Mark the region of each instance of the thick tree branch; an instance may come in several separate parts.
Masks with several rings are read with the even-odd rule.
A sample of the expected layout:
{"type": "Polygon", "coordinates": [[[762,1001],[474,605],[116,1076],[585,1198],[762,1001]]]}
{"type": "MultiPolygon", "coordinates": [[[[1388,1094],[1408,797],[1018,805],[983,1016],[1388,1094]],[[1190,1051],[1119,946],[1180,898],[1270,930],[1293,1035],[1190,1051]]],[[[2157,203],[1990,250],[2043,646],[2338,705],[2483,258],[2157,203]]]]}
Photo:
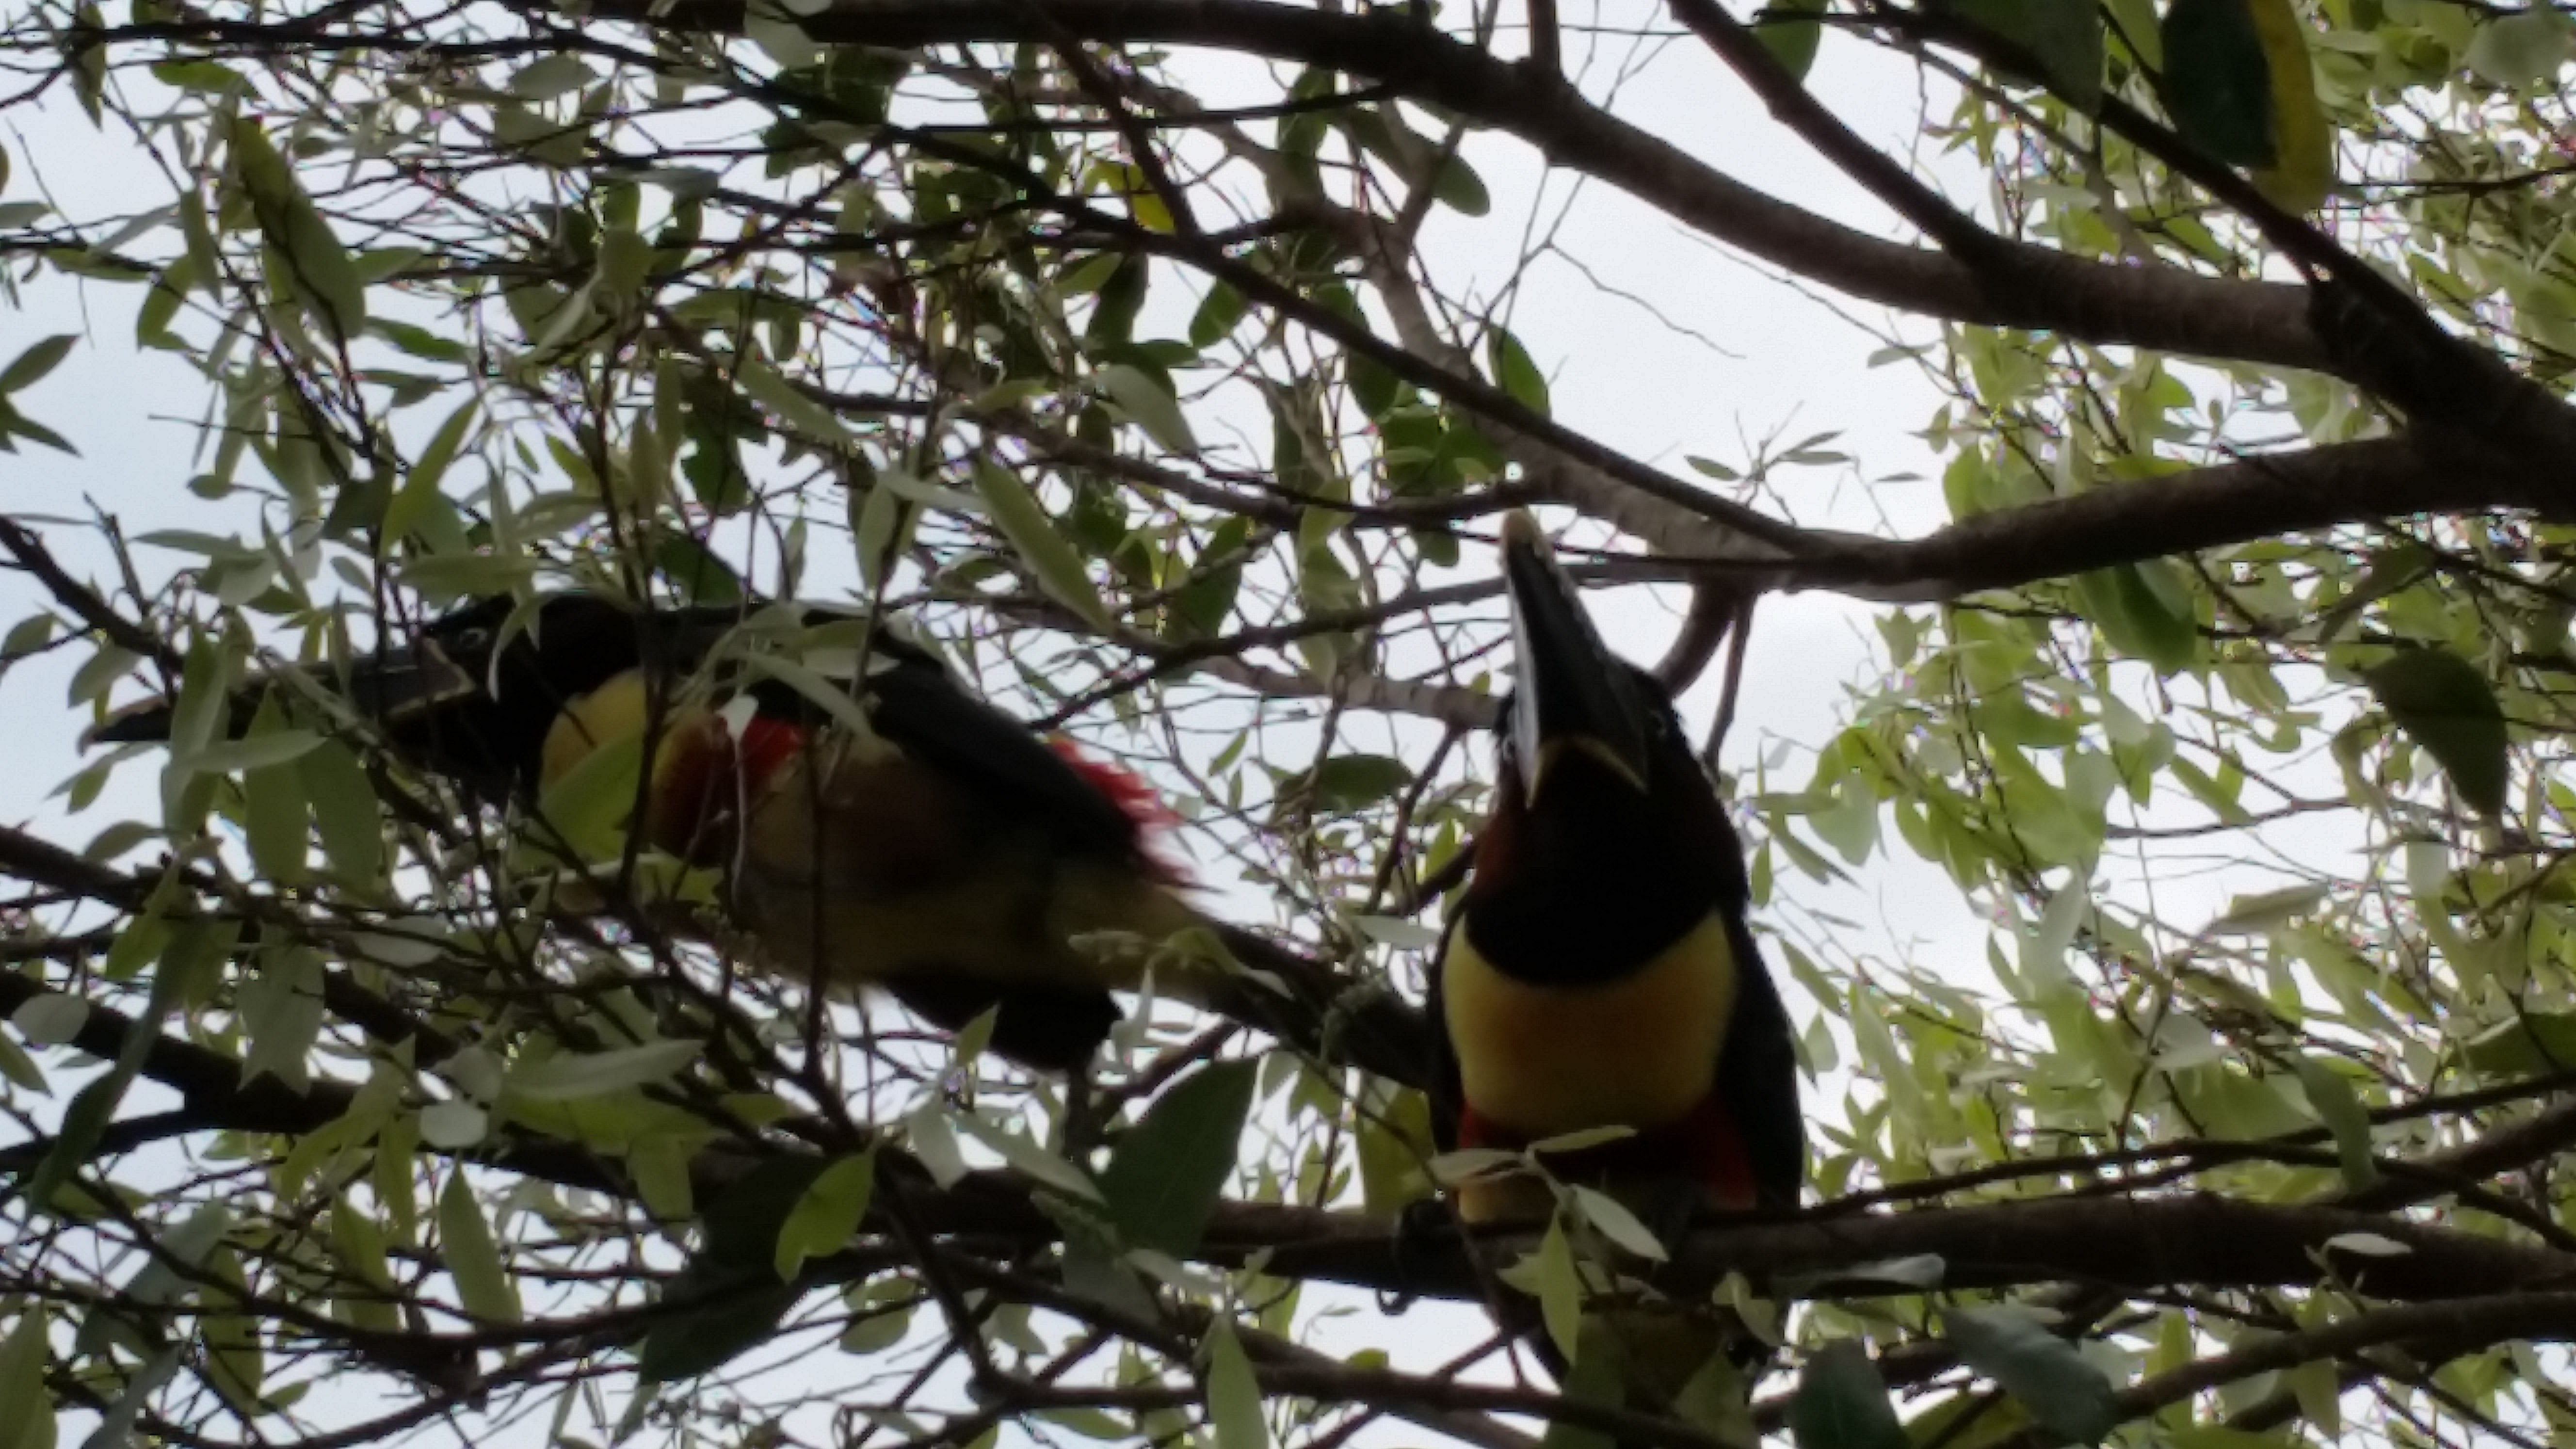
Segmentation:
{"type": "MultiPolygon", "coordinates": [[[[2116,1289],[2314,1285],[2329,1263],[2337,1277],[2378,1298],[2434,1300],[2576,1283],[2576,1255],[2343,1208],[2253,1203],[2204,1194],[2149,1198],[2073,1197],[1707,1228],[1675,1246],[1667,1281],[1682,1291],[1702,1291],[1733,1271],[1772,1281],[1819,1280],[1825,1292],[1873,1290],[1863,1282],[1831,1286],[1835,1273],[1882,1259],[1930,1255],[1943,1260],[1945,1287],[1964,1289],[2074,1280],[2116,1289]],[[2360,1233],[2404,1249],[2389,1257],[2337,1248],[2360,1233]]],[[[1219,1207],[1198,1256],[1235,1267],[1259,1258],[1268,1274],[1464,1300],[1481,1297],[1481,1280],[1461,1245],[1401,1244],[1389,1220],[1345,1212],[1242,1203],[1219,1207]]],[[[178,1093],[203,1129],[296,1135],[323,1126],[349,1110],[353,1089],[320,1081],[300,1095],[267,1079],[244,1085],[236,1057],[164,1036],[147,1053],[141,1073],[178,1093]]],[[[905,1196],[925,1228],[944,1237],[997,1240],[1023,1249],[1059,1241],[1060,1228],[1012,1174],[972,1173],[943,1192],[921,1186],[905,1196]]],[[[529,1138],[476,1156],[497,1168],[632,1200],[636,1192],[619,1170],[577,1146],[529,1138]]],[[[757,1164],[757,1155],[740,1143],[701,1152],[691,1173],[705,1201],[757,1164]]],[[[94,1006],[73,1044],[95,1056],[114,1057],[136,1024],[115,1011],[94,1006]]],[[[0,1016],[41,989],[25,977],[0,972],[0,1016]]],[[[902,1171],[911,1160],[883,1147],[902,1171]]]]}
{"type": "MultiPolygon", "coordinates": [[[[1594,106],[1570,86],[1420,25],[1392,6],[1348,14],[1263,0],[873,0],[826,10],[804,22],[815,40],[905,49],[980,41],[1048,40],[1057,30],[1093,42],[1195,45],[1318,66],[1367,79],[1519,137],[1554,162],[1616,185],[1706,235],[1838,290],[1906,311],[1983,325],[2052,330],[2088,341],[2315,369],[2329,362],[2307,324],[2307,291],[2295,285],[2233,281],[2080,260],[2038,245],[1999,240],[1987,274],[1933,250],[1875,238],[1744,186],[1672,145],[1594,106]]],[[[664,8],[636,0],[608,0],[585,15],[678,30],[739,33],[743,16],[740,0],[692,0],[664,8]]]]}
{"type": "MultiPolygon", "coordinates": [[[[2242,1346],[2142,1380],[2116,1396],[2125,1419],[2136,1419],[2205,1392],[2262,1375],[2393,1343],[2406,1346],[2414,1356],[2434,1364],[2507,1341],[2576,1342],[2576,1291],[2503,1292],[2487,1295],[2371,1309],[2317,1329],[2256,1339],[2242,1346]]],[[[2034,1430],[2001,1441],[2000,1449],[2042,1449],[2056,1440],[2034,1430]]]]}
{"type": "Polygon", "coordinates": [[[2414,515],[2526,507],[2560,514],[2570,505],[2546,477],[2477,468],[2461,460],[2432,456],[2410,437],[2324,445],[2298,452],[2260,455],[2162,477],[2107,484],[2087,492],[1969,518],[1912,541],[1843,543],[1778,567],[1771,576],[1777,587],[1831,587],[1882,600],[1921,601],[2075,574],[2102,567],[2300,532],[2414,515]]]}

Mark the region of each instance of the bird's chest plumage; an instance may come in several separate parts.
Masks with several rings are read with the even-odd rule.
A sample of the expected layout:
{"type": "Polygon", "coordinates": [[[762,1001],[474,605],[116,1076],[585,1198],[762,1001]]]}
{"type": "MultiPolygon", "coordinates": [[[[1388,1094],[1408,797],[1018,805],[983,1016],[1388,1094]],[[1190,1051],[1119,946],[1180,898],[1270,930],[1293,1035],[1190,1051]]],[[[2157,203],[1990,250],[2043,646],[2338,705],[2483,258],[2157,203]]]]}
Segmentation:
{"type": "Polygon", "coordinates": [[[873,760],[833,758],[827,748],[790,762],[770,780],[756,802],[733,881],[737,912],[770,949],[798,969],[850,981],[939,972],[1001,982],[1091,980],[1101,972],[1072,938],[1091,932],[1180,925],[1161,919],[1165,894],[1111,862],[1063,852],[1033,826],[998,816],[943,777],[897,755],[873,760]]]}
{"type": "Polygon", "coordinates": [[[1483,1123],[1531,1139],[1600,1126],[1660,1127],[1683,1119],[1711,1093],[1738,990],[1738,970],[1723,920],[1713,913],[1637,969],[1607,980],[1570,985],[1537,985],[1505,975],[1476,950],[1465,929],[1453,934],[1442,968],[1442,1006],[1468,1109],[1483,1123]]]}

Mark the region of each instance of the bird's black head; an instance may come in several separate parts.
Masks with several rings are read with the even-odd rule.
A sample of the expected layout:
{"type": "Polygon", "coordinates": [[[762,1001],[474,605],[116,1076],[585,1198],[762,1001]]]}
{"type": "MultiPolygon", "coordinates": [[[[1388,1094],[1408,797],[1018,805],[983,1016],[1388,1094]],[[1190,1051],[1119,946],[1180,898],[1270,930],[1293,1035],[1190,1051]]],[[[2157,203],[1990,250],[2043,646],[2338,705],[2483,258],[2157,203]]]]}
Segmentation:
{"type": "Polygon", "coordinates": [[[1512,605],[1518,681],[1502,708],[1497,803],[1478,841],[1462,926],[1480,955],[1510,975],[1529,981],[1571,984],[1613,977],[1641,965],[1701,922],[1722,900],[1740,909],[1744,894],[1741,851],[1716,793],[1683,734],[1668,693],[1656,679],[1611,655],[1533,520],[1516,513],[1505,524],[1502,560],[1512,605]]]}
{"type": "Polygon", "coordinates": [[[352,665],[351,702],[378,721],[407,758],[496,802],[536,791],[547,738],[563,708],[644,662],[652,617],[597,594],[567,593],[544,598],[532,617],[513,627],[519,602],[507,594],[466,603],[424,626],[410,644],[391,647],[352,665]]]}
{"type": "MultiPolygon", "coordinates": [[[[377,724],[405,758],[496,803],[535,790],[548,734],[562,708],[643,662],[647,640],[671,631],[655,627],[657,619],[595,594],[569,593],[549,597],[514,628],[519,601],[506,595],[471,601],[424,625],[413,638],[352,661],[344,694],[354,708],[377,724]]],[[[97,744],[167,740],[174,719],[168,700],[152,700],[121,711],[90,734],[97,744]]],[[[247,725],[258,695],[256,689],[236,705],[236,728],[247,725]]]]}

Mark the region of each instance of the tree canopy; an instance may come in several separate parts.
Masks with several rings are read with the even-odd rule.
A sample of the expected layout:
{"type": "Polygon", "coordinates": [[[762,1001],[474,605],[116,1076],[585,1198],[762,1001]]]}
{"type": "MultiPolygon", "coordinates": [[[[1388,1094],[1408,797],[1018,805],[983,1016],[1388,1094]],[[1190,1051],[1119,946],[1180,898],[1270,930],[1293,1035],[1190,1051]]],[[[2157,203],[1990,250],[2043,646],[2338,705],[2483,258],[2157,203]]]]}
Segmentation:
{"type": "MultiPolygon", "coordinates": [[[[2576,667],[2576,244],[2568,229],[2576,21],[2545,0],[1679,0],[1589,7],[1542,0],[484,0],[28,0],[0,26],[0,256],[12,305],[79,324],[0,345],[4,697],[13,736],[63,741],[145,693],[177,698],[172,747],[95,750],[37,819],[0,831],[0,1445],[358,1446],[450,1435],[533,1445],[1338,1444],[1939,1446],[2576,1443],[2576,1183],[2576,802],[2564,763],[2576,667]],[[1082,1092],[1105,1140],[1067,1142],[1068,1092],[868,1001],[819,996],[656,928],[650,898],[692,887],[609,844],[604,912],[540,910],[502,822],[410,772],[365,724],[288,689],[228,731],[225,697],[292,661],[324,669],[466,597],[583,586],[676,605],[827,596],[902,615],[996,702],[1151,777],[1219,912],[1311,966],[1299,1012],[1140,1010],[1082,1092]],[[1558,530],[1603,609],[1646,593],[1679,616],[1659,659],[1728,785],[1809,1077],[1810,1201],[1798,1215],[1705,1224],[1670,1242],[1601,1215],[1472,1242],[1395,1231],[1444,1175],[1425,1136],[1420,978],[1487,804],[1503,638],[1494,525],[1524,506],[1558,530]],[[1559,393],[1703,283],[1560,237],[1565,217],[1615,205],[1884,342],[1867,360],[1938,394],[1919,436],[1938,474],[1861,453],[1862,378],[1797,374],[1798,424],[1666,459],[1638,455],[1559,393]],[[1556,1314],[1610,1272],[1740,1312],[1782,1345],[1765,1374],[1652,1415],[1519,1368],[1481,1305],[1520,1293],[1556,1314]],[[1827,592],[1868,605],[1874,669],[1820,738],[1757,742],[1727,728],[1777,597],[1827,592]],[[1850,888],[1900,870],[1948,884],[1982,933],[1935,968],[1850,917],[1850,888]],[[46,485],[54,461],[148,431],[175,440],[111,512],[46,485]],[[1877,135],[1810,82],[1860,57],[1906,84],[1913,125],[1877,135]],[[49,389],[66,360],[133,347],[194,393],[49,389]],[[1644,96],[1658,75],[1768,111],[1749,135],[1644,96]],[[1790,149],[1862,200],[1850,208],[1740,179],[1790,149]],[[1537,346],[1520,317],[1596,297],[1600,324],[1537,346]],[[104,205],[67,174],[107,156],[121,179],[104,205]]],[[[1661,402],[1718,430],[1722,404],[1675,376],[1661,402]]],[[[1789,343],[1757,328],[1712,339],[1758,367],[1789,343]]],[[[563,806],[619,823],[613,788],[563,806]]]]}

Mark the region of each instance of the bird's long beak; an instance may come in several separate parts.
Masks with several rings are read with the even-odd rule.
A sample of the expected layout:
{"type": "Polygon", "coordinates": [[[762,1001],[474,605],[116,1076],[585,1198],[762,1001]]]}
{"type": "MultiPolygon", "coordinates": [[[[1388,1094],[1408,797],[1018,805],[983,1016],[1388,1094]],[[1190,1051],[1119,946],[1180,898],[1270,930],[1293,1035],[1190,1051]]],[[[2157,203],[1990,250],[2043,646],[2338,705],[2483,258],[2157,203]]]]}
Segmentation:
{"type": "Polygon", "coordinates": [[[1518,674],[1511,743],[1522,770],[1525,796],[1534,803],[1554,762],[1571,753],[1591,757],[1642,793],[1647,788],[1652,724],[1630,671],[1607,649],[1551,547],[1530,514],[1516,511],[1505,518],[1502,533],[1502,564],[1511,606],[1518,674]]]}
{"type": "MultiPolygon", "coordinates": [[[[476,694],[480,684],[433,645],[426,642],[397,646],[352,662],[346,698],[358,712],[389,726],[422,716],[444,703],[476,694]]],[[[91,745],[167,741],[174,721],[175,701],[158,695],[119,709],[87,733],[86,742],[91,745]]],[[[260,694],[256,682],[234,702],[231,734],[247,728],[260,694]]]]}

